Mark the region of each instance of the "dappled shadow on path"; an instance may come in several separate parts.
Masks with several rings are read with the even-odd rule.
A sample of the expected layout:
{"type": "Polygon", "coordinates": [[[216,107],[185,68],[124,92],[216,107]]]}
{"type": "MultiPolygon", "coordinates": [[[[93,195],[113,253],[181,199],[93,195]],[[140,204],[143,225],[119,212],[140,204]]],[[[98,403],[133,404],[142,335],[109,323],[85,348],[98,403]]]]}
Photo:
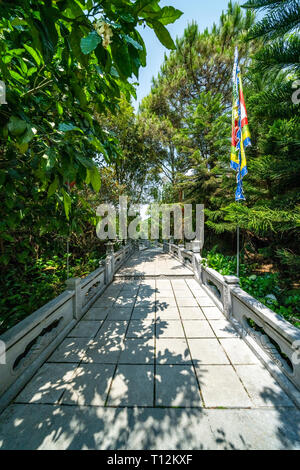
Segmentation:
{"type": "Polygon", "coordinates": [[[299,429],[300,411],[292,408],[278,406],[281,394],[264,386],[259,394],[268,409],[210,409],[204,407],[201,391],[205,384],[207,367],[204,363],[196,371],[184,333],[177,333],[179,337],[165,336],[171,322],[163,316],[170,306],[168,301],[155,301],[155,294],[160,293],[150,282],[130,291],[129,282],[120,288],[111,289],[107,295],[107,314],[101,326],[96,328],[93,337],[68,338],[63,348],[45,365],[17,398],[17,402],[9,407],[0,418],[0,449],[158,449],[190,450],[195,449],[279,449],[300,448],[299,429]],[[122,320],[125,304],[131,310],[130,319],[122,320]],[[109,319],[113,308],[114,320],[109,319]],[[116,298],[120,299],[119,308],[116,304],[116,298]],[[114,303],[108,303],[115,296],[114,303]],[[68,347],[73,350],[68,355],[68,347]]]}

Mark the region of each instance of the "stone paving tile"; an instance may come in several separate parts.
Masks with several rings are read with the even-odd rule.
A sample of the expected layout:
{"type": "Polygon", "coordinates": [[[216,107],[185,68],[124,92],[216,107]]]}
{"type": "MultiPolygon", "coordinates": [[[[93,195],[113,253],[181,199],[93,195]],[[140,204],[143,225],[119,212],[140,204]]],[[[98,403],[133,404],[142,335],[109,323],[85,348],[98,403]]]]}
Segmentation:
{"type": "Polygon", "coordinates": [[[154,338],[149,339],[145,338],[126,338],[124,344],[124,348],[120,355],[119,362],[121,364],[154,364],[154,338]]]}
{"type": "Polygon", "coordinates": [[[88,348],[90,343],[92,340],[89,338],[66,338],[58,347],[50,357],[47,362],[59,362],[78,363],[85,357],[85,353],[88,348]]]}
{"type": "Polygon", "coordinates": [[[154,335],[154,327],[155,325],[153,321],[149,320],[131,320],[129,326],[126,336],[129,338],[134,338],[153,337],[154,335]]]}
{"type": "Polygon", "coordinates": [[[123,337],[120,338],[116,337],[102,337],[92,340],[92,341],[83,358],[83,362],[87,363],[106,364],[115,364],[117,363],[122,350],[124,349],[124,344],[123,337]]]}
{"type": "Polygon", "coordinates": [[[181,287],[181,289],[185,289],[187,285],[185,281],[185,280],[181,279],[183,280],[177,279],[173,279],[175,280],[171,280],[171,284],[172,284],[174,290],[176,290],[176,288],[180,289],[181,287]]]}
{"type": "Polygon", "coordinates": [[[111,284],[104,292],[101,297],[113,299],[117,298],[117,297],[122,291],[122,290],[121,286],[116,286],[113,284],[111,284]]]}
{"type": "Polygon", "coordinates": [[[249,410],[228,410],[206,410],[207,415],[214,438],[215,444],[215,448],[219,450],[277,450],[300,449],[300,411],[296,412],[297,416],[294,418],[290,412],[283,409],[276,411],[264,409],[257,410],[253,409],[249,410]],[[298,422],[293,420],[298,418],[298,422]]]}
{"type": "MultiPolygon", "coordinates": [[[[85,334],[102,323],[108,313],[118,310],[117,316],[126,308],[131,311],[135,301],[151,301],[151,307],[134,308],[132,315],[134,322],[147,318],[148,324],[141,328],[141,321],[137,333],[142,335],[137,338],[125,338],[126,328],[137,326],[127,320],[105,320],[95,338],[67,337],[18,396],[17,400],[31,403],[11,405],[0,417],[0,448],[43,449],[177,449],[232,449],[300,449],[300,413],[278,384],[256,358],[194,278],[184,279],[135,280],[130,282],[119,279],[110,285],[76,327],[78,334],[85,334]],[[208,321],[189,319],[202,310],[192,306],[180,306],[181,317],[189,340],[184,339],[181,322],[166,317],[178,318],[176,304],[160,310],[161,299],[171,302],[182,299],[190,303],[194,295],[208,321]],[[153,332],[155,313],[155,299],[157,300],[156,343],[156,381],[157,405],[167,408],[103,408],[111,382],[111,390],[107,406],[153,406],[154,398],[153,332]],[[239,409],[202,409],[200,391],[193,393],[196,379],[190,361],[189,350],[190,348],[206,407],[239,409]],[[197,408],[176,409],[178,401],[197,408]],[[143,336],[150,320],[151,337],[143,336]],[[226,356],[223,347],[235,367],[225,363],[226,356]],[[53,404],[61,400],[68,405],[57,406],[53,404]],[[111,381],[116,367],[116,378],[111,381]],[[220,338],[218,343],[214,333],[220,338]],[[189,361],[185,366],[182,361],[189,361]],[[198,404],[190,405],[195,400],[198,404]]],[[[179,262],[166,255],[157,255],[158,250],[148,251],[129,263],[129,271],[165,274],[192,274],[188,268],[181,268],[179,262]]]]}
{"type": "Polygon", "coordinates": [[[151,302],[155,302],[155,298],[156,296],[155,292],[147,293],[148,292],[142,293],[144,292],[137,294],[137,300],[136,298],[137,303],[146,301],[151,302]]]}
{"type": "Polygon", "coordinates": [[[294,407],[294,405],[286,394],[271,375],[261,364],[255,365],[239,365],[235,367],[238,375],[242,381],[250,396],[256,406],[263,406],[267,407],[282,406],[294,407]]]}
{"type": "Polygon", "coordinates": [[[198,285],[198,287],[193,289],[193,287],[191,290],[194,296],[197,297],[201,298],[202,297],[208,297],[207,294],[207,292],[202,288],[198,285]]]}
{"type": "Polygon", "coordinates": [[[169,307],[177,307],[176,302],[174,297],[169,297],[171,298],[165,297],[160,297],[157,301],[157,309],[162,310],[169,307]]]}
{"type": "Polygon", "coordinates": [[[178,450],[204,450],[213,449],[217,446],[208,421],[207,411],[200,408],[188,408],[184,409],[168,408],[136,408],[132,410],[132,419],[128,439],[126,446],[126,450],[178,450]]]}
{"type": "Polygon", "coordinates": [[[115,302],[116,298],[106,298],[100,297],[100,298],[96,300],[96,301],[93,305],[94,309],[96,307],[112,307],[115,302]]]}
{"type": "Polygon", "coordinates": [[[91,307],[82,319],[83,321],[90,320],[94,321],[95,320],[105,320],[108,314],[109,310],[108,306],[103,308],[99,307],[97,308],[91,307]]]}
{"type": "Polygon", "coordinates": [[[258,364],[259,360],[247,345],[241,338],[221,338],[220,341],[221,344],[228,356],[232,364],[258,364]]]}
{"type": "Polygon", "coordinates": [[[166,364],[191,364],[191,358],[188,346],[186,339],[182,338],[156,338],[156,363],[161,365],[166,364]]]}
{"type": "Polygon", "coordinates": [[[67,385],[71,380],[74,375],[77,364],[65,364],[48,363],[44,364],[16,398],[16,403],[57,403],[66,388],[67,385]]]}
{"type": "Polygon", "coordinates": [[[136,302],[136,304],[134,306],[138,308],[151,308],[155,309],[155,308],[156,305],[155,300],[151,301],[146,301],[148,300],[144,301],[136,302]]]}
{"type": "Polygon", "coordinates": [[[202,403],[198,384],[193,367],[186,365],[156,365],[156,381],[155,400],[156,406],[188,407],[195,406],[202,406],[202,403]]]}
{"type": "Polygon", "coordinates": [[[140,289],[146,289],[144,288],[148,289],[155,290],[155,280],[149,280],[149,279],[147,280],[145,279],[141,281],[140,285],[140,289]]]}
{"type": "Polygon", "coordinates": [[[252,403],[243,386],[232,366],[228,365],[202,365],[196,364],[196,371],[204,401],[206,407],[251,407],[252,403]]]}
{"type": "Polygon", "coordinates": [[[122,450],[204,450],[233,450],[300,450],[300,411],[295,409],[292,413],[286,409],[276,410],[269,409],[251,410],[212,409],[194,408],[179,409],[173,408],[112,408],[81,406],[64,406],[36,404],[16,404],[8,407],[0,417],[0,450],[122,450]]]}
{"type": "Polygon", "coordinates": [[[157,289],[166,290],[172,290],[172,288],[170,280],[156,280],[156,287],[157,289]]]}
{"type": "Polygon", "coordinates": [[[168,307],[168,308],[160,310],[157,310],[156,315],[156,319],[161,320],[176,320],[180,321],[179,310],[178,311],[177,307],[168,307]]]}
{"type": "Polygon", "coordinates": [[[101,321],[90,321],[84,320],[86,321],[79,321],[76,326],[72,329],[68,335],[68,337],[75,337],[82,338],[86,337],[87,338],[91,338],[95,337],[99,330],[103,322],[101,321]]]}
{"type": "Polygon", "coordinates": [[[124,300],[125,302],[132,301],[136,300],[137,296],[137,293],[134,294],[130,291],[124,291],[119,294],[117,298],[119,302],[118,302],[119,304],[121,300],[124,300]]]}
{"type": "Polygon", "coordinates": [[[217,339],[207,339],[203,338],[201,339],[197,339],[189,338],[188,342],[190,349],[192,358],[195,363],[212,365],[223,364],[230,364],[230,363],[217,339]]]}
{"type": "Polygon", "coordinates": [[[110,309],[107,319],[107,320],[111,321],[116,320],[129,320],[131,316],[132,310],[132,308],[130,307],[112,307],[114,308],[110,309]]]}
{"type": "Polygon", "coordinates": [[[230,322],[225,319],[221,319],[223,320],[212,320],[209,322],[216,335],[218,338],[222,338],[239,337],[239,336],[237,332],[230,322]]]}
{"type": "Polygon", "coordinates": [[[191,297],[177,297],[176,300],[179,307],[198,307],[198,304],[195,298],[191,297]]]}
{"type": "Polygon", "coordinates": [[[224,319],[224,314],[216,307],[201,307],[203,312],[205,316],[208,320],[220,320],[224,319]]]}
{"type": "Polygon", "coordinates": [[[0,449],[21,450],[99,450],[126,449],[129,433],[131,417],[131,411],[127,409],[81,406],[59,406],[34,404],[30,405],[17,405],[9,406],[0,419],[0,449]]]}
{"type": "Polygon", "coordinates": [[[200,308],[201,307],[179,307],[180,315],[183,321],[184,320],[205,320],[205,317],[200,308]]]}
{"type": "Polygon", "coordinates": [[[120,321],[112,320],[114,321],[105,320],[97,336],[99,338],[105,338],[109,339],[114,338],[121,340],[125,337],[125,335],[128,325],[129,321],[120,321]]]}
{"type": "Polygon", "coordinates": [[[130,298],[126,299],[118,298],[115,303],[114,306],[115,307],[129,307],[133,308],[135,303],[135,299],[130,298]]]}
{"type": "Polygon", "coordinates": [[[162,298],[172,299],[176,299],[175,298],[174,294],[172,290],[162,290],[161,292],[157,291],[156,294],[156,300],[158,300],[158,301],[162,298]]]}
{"type": "Polygon", "coordinates": [[[123,286],[120,293],[123,295],[132,294],[136,295],[139,289],[139,284],[128,284],[123,286]]]}
{"type": "Polygon", "coordinates": [[[109,364],[84,364],[76,370],[76,373],[68,383],[61,401],[62,404],[75,405],[104,406],[105,404],[109,389],[115,369],[115,365],[109,364]]]}
{"type": "Polygon", "coordinates": [[[181,321],[177,320],[168,320],[165,319],[161,320],[157,320],[156,325],[156,333],[155,333],[157,338],[184,338],[184,332],[182,326],[181,321]]]}
{"type": "Polygon", "coordinates": [[[132,314],[132,320],[136,319],[137,320],[145,319],[146,320],[154,320],[155,318],[155,307],[135,307],[132,314]]]}
{"type": "Polygon", "coordinates": [[[209,324],[206,320],[183,320],[183,324],[185,332],[187,338],[215,338],[215,335],[209,324]]]}
{"type": "Polygon", "coordinates": [[[202,297],[195,295],[196,299],[198,303],[201,308],[204,307],[215,307],[215,305],[213,301],[211,300],[209,296],[204,296],[202,297]]]}
{"type": "Polygon", "coordinates": [[[144,291],[139,291],[138,297],[139,299],[139,301],[147,300],[150,297],[151,302],[154,303],[156,295],[154,291],[155,290],[147,291],[142,290],[144,291]]]}
{"type": "Polygon", "coordinates": [[[183,298],[187,297],[192,298],[194,297],[192,292],[187,288],[185,289],[175,289],[174,293],[176,298],[183,298]]]}
{"type": "Polygon", "coordinates": [[[107,405],[110,406],[152,406],[154,398],[154,386],[153,382],[154,378],[154,366],[150,365],[126,365],[120,364],[117,368],[109,394],[107,405]]]}

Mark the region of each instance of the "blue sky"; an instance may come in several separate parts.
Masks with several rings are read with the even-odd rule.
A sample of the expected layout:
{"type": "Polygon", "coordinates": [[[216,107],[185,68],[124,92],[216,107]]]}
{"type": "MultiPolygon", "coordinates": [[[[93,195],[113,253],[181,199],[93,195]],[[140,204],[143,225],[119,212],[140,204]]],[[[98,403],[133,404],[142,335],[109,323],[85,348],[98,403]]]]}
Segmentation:
{"type": "MultiPolygon", "coordinates": [[[[182,36],[184,30],[188,23],[193,20],[198,23],[201,32],[207,27],[211,27],[214,22],[218,23],[221,12],[227,9],[228,0],[161,0],[160,4],[162,7],[168,5],[173,6],[184,12],[181,18],[174,23],[168,26],[168,28],[174,40],[178,36],[182,36]]],[[[140,69],[139,84],[137,88],[137,102],[133,103],[136,109],[144,96],[150,93],[152,77],[157,75],[164,59],[165,52],[168,52],[160,43],[151,29],[147,27],[146,29],[141,28],[140,31],[146,44],[147,52],[147,66],[140,69]]],[[[242,4],[243,2],[238,2],[242,4]]]]}

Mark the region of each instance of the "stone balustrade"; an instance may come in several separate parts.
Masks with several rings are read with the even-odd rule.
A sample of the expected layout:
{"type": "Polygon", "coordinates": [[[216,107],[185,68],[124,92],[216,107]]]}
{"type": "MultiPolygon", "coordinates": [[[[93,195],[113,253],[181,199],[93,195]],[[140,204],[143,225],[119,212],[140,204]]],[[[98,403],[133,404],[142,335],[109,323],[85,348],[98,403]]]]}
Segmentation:
{"type": "Polygon", "coordinates": [[[105,289],[113,280],[115,273],[122,265],[136,248],[134,244],[128,244],[114,254],[113,249],[109,250],[105,259],[100,262],[100,267],[83,279],[77,278],[67,280],[67,290],[60,295],[43,306],[16,325],[0,336],[0,344],[4,346],[0,348],[0,412],[8,405],[11,400],[23,387],[50,355],[105,289]]]}
{"type": "Polygon", "coordinates": [[[200,255],[199,242],[193,242],[188,246],[189,250],[181,246],[164,241],[163,246],[164,253],[169,253],[180,260],[194,271],[195,276],[201,286],[225,316],[235,327],[246,342],[265,365],[270,372],[274,375],[281,385],[291,393],[291,383],[293,384],[292,391],[296,402],[300,404],[300,330],[292,325],[283,318],[261,303],[240,288],[238,278],[234,276],[223,276],[215,270],[206,266],[205,261],[200,255]]]}

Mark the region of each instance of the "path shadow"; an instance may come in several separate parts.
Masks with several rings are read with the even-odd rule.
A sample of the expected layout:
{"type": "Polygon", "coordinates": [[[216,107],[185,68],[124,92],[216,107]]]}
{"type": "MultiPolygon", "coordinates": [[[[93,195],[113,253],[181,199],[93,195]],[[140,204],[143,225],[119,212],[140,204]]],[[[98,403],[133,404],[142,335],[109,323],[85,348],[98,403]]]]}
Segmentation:
{"type": "Polygon", "coordinates": [[[156,291],[152,285],[141,285],[132,295],[126,282],[115,294],[111,288],[109,295],[119,295],[122,303],[133,298],[136,303],[138,295],[141,303],[140,318],[128,320],[109,320],[109,307],[107,316],[93,338],[69,338],[79,347],[78,360],[73,363],[48,363],[43,367],[49,369],[40,379],[36,376],[23,396],[24,403],[12,404],[0,418],[0,449],[148,449],[190,450],[195,449],[261,449],[266,448],[287,449],[300,447],[299,431],[300,421],[300,410],[278,407],[279,394],[264,386],[260,395],[268,406],[273,405],[273,409],[233,410],[203,408],[201,390],[206,370],[205,365],[198,369],[196,374],[184,337],[175,339],[163,337],[170,321],[162,319],[157,323],[148,315],[158,306],[163,312],[168,306],[167,302],[158,304],[151,300],[156,291]],[[158,344],[161,338],[165,340],[164,346],[158,344]],[[131,322],[136,322],[131,332],[131,322]],[[154,353],[158,359],[154,363],[154,353]]]}

